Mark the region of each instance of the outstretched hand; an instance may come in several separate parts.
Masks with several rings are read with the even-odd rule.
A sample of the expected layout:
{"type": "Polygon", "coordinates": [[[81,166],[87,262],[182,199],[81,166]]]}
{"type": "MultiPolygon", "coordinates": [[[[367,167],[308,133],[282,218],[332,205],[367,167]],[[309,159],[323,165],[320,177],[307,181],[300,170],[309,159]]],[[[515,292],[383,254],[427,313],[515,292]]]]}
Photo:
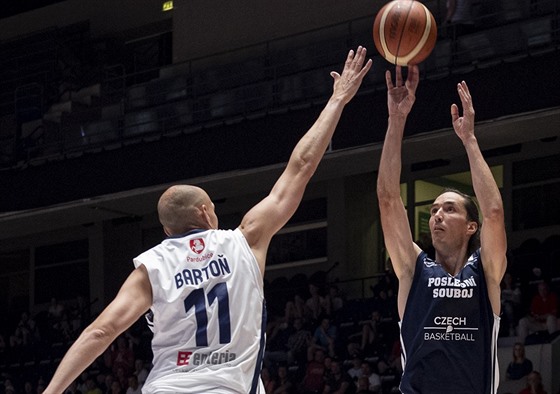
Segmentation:
{"type": "Polygon", "coordinates": [[[367,51],[365,47],[359,46],[356,51],[350,50],[347,57],[342,74],[333,71],[329,74],[334,78],[333,96],[341,99],[346,104],[353,98],[361,84],[364,76],[371,69],[372,61],[370,58],[363,66],[367,51]]]}
{"type": "Polygon", "coordinates": [[[419,81],[419,69],[417,65],[410,65],[408,68],[408,76],[403,86],[402,70],[402,66],[396,66],[395,77],[395,84],[392,80],[391,73],[388,69],[385,74],[388,93],[388,106],[389,116],[397,116],[406,117],[410,112],[415,101],[415,94],[419,81]]]}
{"type": "Polygon", "coordinates": [[[468,137],[474,134],[474,121],[475,113],[469,89],[465,81],[463,81],[457,85],[457,89],[461,102],[463,110],[463,116],[459,116],[459,111],[458,107],[455,103],[451,105],[451,114],[453,127],[458,137],[463,141],[468,137]]]}

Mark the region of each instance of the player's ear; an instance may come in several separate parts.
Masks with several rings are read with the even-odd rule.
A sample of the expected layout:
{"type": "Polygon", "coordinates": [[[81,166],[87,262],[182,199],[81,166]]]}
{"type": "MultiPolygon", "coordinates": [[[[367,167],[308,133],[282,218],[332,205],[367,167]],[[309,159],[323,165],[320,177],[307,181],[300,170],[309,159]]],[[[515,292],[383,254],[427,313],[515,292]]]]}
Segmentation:
{"type": "Polygon", "coordinates": [[[166,235],[167,237],[168,235],[168,237],[172,235],[170,229],[165,226],[163,226],[163,230],[166,235]]]}
{"type": "Polygon", "coordinates": [[[478,229],[478,224],[474,221],[470,221],[469,223],[468,221],[467,230],[468,234],[471,235],[475,234],[478,229]]]}
{"type": "Polygon", "coordinates": [[[207,204],[202,204],[200,207],[201,216],[203,216],[201,218],[204,222],[206,224],[210,227],[211,227],[211,219],[209,213],[209,208],[207,204]]]}

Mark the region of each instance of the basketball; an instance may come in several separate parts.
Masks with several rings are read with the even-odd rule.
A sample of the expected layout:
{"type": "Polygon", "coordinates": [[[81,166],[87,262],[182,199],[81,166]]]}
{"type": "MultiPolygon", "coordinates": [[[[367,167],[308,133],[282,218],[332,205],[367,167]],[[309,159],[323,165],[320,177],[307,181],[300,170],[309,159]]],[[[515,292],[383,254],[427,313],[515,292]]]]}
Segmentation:
{"type": "Polygon", "coordinates": [[[374,43],[380,55],[392,64],[403,66],[418,64],[427,58],[434,48],[437,37],[437,28],[435,20],[431,12],[421,3],[415,0],[393,0],[382,7],[375,17],[373,32],[374,43]]]}

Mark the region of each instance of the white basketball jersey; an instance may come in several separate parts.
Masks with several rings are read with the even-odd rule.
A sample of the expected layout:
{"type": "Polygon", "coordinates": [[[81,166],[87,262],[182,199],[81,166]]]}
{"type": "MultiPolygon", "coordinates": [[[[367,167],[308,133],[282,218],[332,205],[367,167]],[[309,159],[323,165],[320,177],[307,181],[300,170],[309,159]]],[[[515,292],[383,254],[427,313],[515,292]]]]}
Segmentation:
{"type": "Polygon", "coordinates": [[[266,315],[263,288],[263,279],[255,257],[241,231],[237,230],[196,230],[177,237],[171,237],[134,259],[135,266],[146,265],[153,292],[153,337],[152,341],[153,367],[142,389],[142,393],[194,393],[215,394],[238,393],[264,393],[260,376],[262,357],[264,352],[266,315]]]}

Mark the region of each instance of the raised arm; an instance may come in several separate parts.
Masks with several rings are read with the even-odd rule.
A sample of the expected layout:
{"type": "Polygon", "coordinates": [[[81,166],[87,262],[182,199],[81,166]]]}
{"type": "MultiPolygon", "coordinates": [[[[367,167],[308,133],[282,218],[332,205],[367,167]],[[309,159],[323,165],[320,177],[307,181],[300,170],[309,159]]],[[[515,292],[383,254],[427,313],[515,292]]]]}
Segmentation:
{"type": "Polygon", "coordinates": [[[474,190],[482,216],[482,223],[480,232],[481,254],[491,302],[495,313],[499,315],[500,307],[500,283],[506,268],[506,253],[507,245],[503,205],[501,195],[490,169],[483,156],[474,133],[474,121],[475,113],[471,95],[467,85],[464,81],[456,85],[463,109],[463,116],[459,116],[459,110],[456,104],[451,105],[451,114],[454,130],[463,143],[468,157],[474,190]]]}
{"type": "Polygon", "coordinates": [[[399,280],[399,292],[398,299],[399,313],[402,318],[414,271],[414,265],[420,250],[413,240],[405,208],[400,195],[401,153],[403,136],[406,120],[415,100],[415,94],[419,79],[418,66],[409,66],[407,79],[404,85],[400,66],[396,67],[395,85],[393,84],[390,72],[386,70],[386,81],[388,92],[388,126],[382,151],[377,181],[377,193],[385,245],[389,254],[395,273],[399,280]]]}
{"type": "Polygon", "coordinates": [[[150,308],[152,301],[152,294],[147,272],[144,266],[140,266],[131,273],[115,298],[98,317],[95,321],[88,326],[70,348],[59,365],[50,383],[43,393],[48,394],[58,394],[63,392],[96,358],[100,356],[117,337],[135,322],[150,308]]]}
{"type": "Polygon", "coordinates": [[[366,54],[366,49],[359,46],[355,53],[352,49],[348,54],[342,74],[331,72],[334,82],[332,95],[315,123],[301,139],[297,144],[292,153],[286,168],[272,189],[269,195],[247,213],[240,224],[240,228],[256,256],[262,273],[264,273],[266,254],[272,236],[281,229],[295,212],[301,201],[306,187],[316,169],[328,146],[345,106],[355,95],[365,75],[371,67],[372,61],[368,60],[364,65],[366,54]]]}

